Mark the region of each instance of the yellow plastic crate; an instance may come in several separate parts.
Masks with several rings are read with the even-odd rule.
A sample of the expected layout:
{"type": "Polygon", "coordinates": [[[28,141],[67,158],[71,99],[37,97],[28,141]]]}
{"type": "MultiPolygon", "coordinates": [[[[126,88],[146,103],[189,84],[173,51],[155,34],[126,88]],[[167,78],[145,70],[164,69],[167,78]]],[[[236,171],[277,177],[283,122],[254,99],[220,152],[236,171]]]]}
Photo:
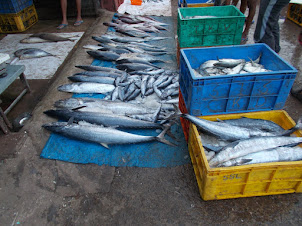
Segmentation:
{"type": "Polygon", "coordinates": [[[289,19],[300,26],[302,26],[302,5],[300,4],[295,4],[291,3],[290,5],[289,3],[289,7],[287,13],[287,18],[289,19]]]}
{"type": "MultiPolygon", "coordinates": [[[[196,126],[191,123],[189,133],[189,151],[194,170],[199,188],[200,193],[203,200],[213,200],[246,197],[282,194],[299,192],[302,192],[302,188],[301,184],[302,180],[302,161],[281,162],[277,162],[228,167],[211,168],[208,163],[196,126]]],[[[271,120],[286,129],[293,127],[295,123],[285,111],[281,110],[277,110],[275,111],[256,112],[248,113],[207,116],[199,117],[204,119],[214,121],[218,118],[222,120],[239,118],[244,116],[247,117],[260,119],[271,120]]],[[[295,132],[295,136],[302,136],[302,132],[300,130],[295,132]]]]}
{"type": "Polygon", "coordinates": [[[26,30],[36,23],[38,20],[38,18],[35,7],[36,6],[32,5],[23,10],[18,13],[14,14],[0,14],[0,33],[9,33],[22,32],[26,30]]]}

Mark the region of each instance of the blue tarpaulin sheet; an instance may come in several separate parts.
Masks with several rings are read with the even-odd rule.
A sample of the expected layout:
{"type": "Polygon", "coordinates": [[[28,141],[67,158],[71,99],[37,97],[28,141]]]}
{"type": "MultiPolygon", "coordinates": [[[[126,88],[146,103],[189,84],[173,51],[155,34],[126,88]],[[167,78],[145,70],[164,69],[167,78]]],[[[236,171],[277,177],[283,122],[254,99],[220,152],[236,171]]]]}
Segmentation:
{"type": "MultiPolygon", "coordinates": [[[[182,129],[180,124],[174,124],[171,129],[172,133],[176,137],[176,141],[167,136],[164,137],[171,142],[176,144],[178,146],[174,147],[155,141],[146,143],[123,145],[109,145],[109,150],[99,144],[76,140],[52,133],[49,138],[40,156],[43,158],[52,159],[82,164],[93,163],[100,165],[106,165],[118,167],[148,167],[152,168],[165,167],[171,167],[179,165],[187,164],[190,160],[182,129]]],[[[149,42],[149,44],[166,47],[172,54],[161,56],[168,63],[164,64],[162,63],[157,65],[167,69],[177,70],[173,27],[173,22],[172,17],[153,17],[156,19],[165,23],[169,24],[169,30],[156,35],[157,36],[167,36],[172,38],[163,41],[149,42]]],[[[148,136],[157,136],[159,132],[153,129],[143,130],[128,129],[122,131],[148,136]]],[[[115,67],[113,62],[94,60],[92,64],[93,65],[109,67],[115,67]]],[[[73,97],[83,97],[102,98],[105,96],[101,94],[74,94],[73,97]]],[[[111,27],[108,31],[114,31],[111,27]]]]}

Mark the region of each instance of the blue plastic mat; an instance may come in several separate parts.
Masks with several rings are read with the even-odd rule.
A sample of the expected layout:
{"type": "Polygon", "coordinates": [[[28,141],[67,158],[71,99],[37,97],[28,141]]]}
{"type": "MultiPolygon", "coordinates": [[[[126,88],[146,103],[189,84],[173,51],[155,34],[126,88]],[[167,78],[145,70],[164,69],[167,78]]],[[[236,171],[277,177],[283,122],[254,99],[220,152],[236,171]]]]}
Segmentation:
{"type": "MultiPolygon", "coordinates": [[[[147,143],[124,145],[110,145],[110,150],[98,144],[80,141],[72,139],[56,134],[51,134],[51,135],[40,156],[43,158],[53,159],[77,163],[94,163],[100,165],[106,165],[119,167],[124,166],[148,167],[152,168],[165,167],[171,167],[179,165],[187,164],[190,160],[185,139],[180,124],[176,124],[172,126],[171,130],[177,141],[172,139],[166,135],[165,138],[178,145],[176,148],[156,141],[147,143]]],[[[168,62],[165,64],[156,64],[166,69],[177,70],[175,47],[173,28],[173,22],[172,17],[154,17],[155,19],[169,24],[168,28],[169,30],[156,35],[157,36],[164,36],[171,37],[171,39],[153,42],[148,42],[151,44],[166,47],[169,51],[174,53],[171,55],[167,55],[160,57],[168,62]]],[[[154,130],[125,130],[124,131],[137,134],[149,136],[156,136],[159,134],[154,130]]],[[[92,65],[95,65],[109,67],[115,67],[115,64],[111,62],[105,61],[94,60],[92,65]]],[[[88,94],[76,94],[72,97],[85,97],[102,98],[105,96],[101,94],[94,95],[88,94]]],[[[109,31],[114,31],[111,27],[109,31]]]]}

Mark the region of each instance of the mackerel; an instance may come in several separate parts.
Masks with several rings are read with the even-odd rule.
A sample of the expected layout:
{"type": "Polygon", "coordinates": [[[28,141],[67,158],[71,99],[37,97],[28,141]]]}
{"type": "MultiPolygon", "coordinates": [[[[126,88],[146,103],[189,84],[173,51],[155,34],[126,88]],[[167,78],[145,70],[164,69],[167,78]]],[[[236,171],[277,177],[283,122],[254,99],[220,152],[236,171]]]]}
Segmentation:
{"type": "Polygon", "coordinates": [[[144,121],[120,115],[104,113],[101,114],[93,112],[76,111],[65,109],[62,110],[48,110],[44,112],[46,115],[60,119],[64,120],[68,120],[72,118],[76,121],[85,121],[90,123],[99,125],[103,125],[107,127],[132,128],[135,129],[162,129],[165,127],[157,123],[144,121]]]}
{"type": "Polygon", "coordinates": [[[103,71],[112,72],[120,74],[124,74],[126,72],[116,69],[117,68],[103,67],[99,66],[87,65],[76,65],[75,67],[88,71],[103,71]]]}
{"type": "Polygon", "coordinates": [[[111,128],[107,128],[95,125],[89,124],[71,124],[64,122],[57,122],[45,124],[41,126],[50,131],[75,139],[96,143],[101,144],[106,147],[109,144],[127,144],[149,142],[154,141],[158,141],[172,146],[176,146],[164,138],[167,128],[163,131],[157,136],[146,136],[138,135],[121,131],[111,128]]]}
{"type": "Polygon", "coordinates": [[[109,77],[95,76],[79,75],[72,75],[74,76],[69,76],[68,79],[75,82],[91,82],[96,83],[109,84],[113,85],[115,80],[114,78],[109,77]]]}
{"type": "Polygon", "coordinates": [[[104,94],[113,91],[115,87],[114,85],[97,83],[87,82],[79,82],[77,83],[67,84],[59,86],[58,89],[59,91],[75,93],[97,93],[104,94]]]}
{"type": "Polygon", "coordinates": [[[236,141],[224,147],[209,163],[210,167],[215,167],[224,162],[249,154],[270,149],[283,146],[294,146],[302,143],[302,137],[293,137],[273,136],[271,137],[257,137],[236,141]]]}
{"type": "Polygon", "coordinates": [[[230,166],[234,166],[251,164],[264,163],[272,162],[293,161],[302,160],[302,148],[298,146],[296,147],[280,147],[263,151],[252,153],[238,158],[232,159],[221,164],[220,166],[226,167],[230,166]]]}
{"type": "Polygon", "coordinates": [[[112,101],[94,98],[68,98],[70,99],[60,100],[55,102],[55,107],[59,108],[63,108],[76,109],[80,108],[79,111],[105,112],[103,111],[111,112],[115,114],[123,115],[128,114],[150,114],[154,113],[155,109],[149,108],[136,104],[126,103],[119,101],[112,101]]]}

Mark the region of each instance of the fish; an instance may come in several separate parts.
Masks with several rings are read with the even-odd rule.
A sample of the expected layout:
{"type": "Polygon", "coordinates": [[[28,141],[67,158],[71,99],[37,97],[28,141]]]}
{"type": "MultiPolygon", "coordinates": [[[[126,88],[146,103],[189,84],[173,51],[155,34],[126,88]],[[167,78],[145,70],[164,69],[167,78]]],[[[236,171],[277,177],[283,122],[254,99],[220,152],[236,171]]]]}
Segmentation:
{"type": "Polygon", "coordinates": [[[210,167],[215,167],[224,162],[253,153],[262,151],[283,146],[296,145],[302,143],[302,137],[294,137],[274,136],[270,136],[272,137],[266,136],[268,137],[252,137],[254,138],[240,140],[233,142],[226,146],[218,153],[215,156],[209,163],[210,167]]]}
{"type": "Polygon", "coordinates": [[[109,77],[95,76],[79,75],[72,75],[74,76],[69,76],[68,79],[75,82],[89,82],[96,83],[109,84],[113,85],[115,80],[114,78],[109,77]]]}
{"type": "Polygon", "coordinates": [[[86,141],[101,144],[106,147],[111,144],[128,144],[149,142],[154,141],[158,141],[168,145],[177,146],[166,139],[164,137],[167,129],[163,130],[158,136],[144,136],[130,133],[117,130],[117,129],[110,128],[84,123],[86,124],[79,124],[64,122],[52,122],[54,123],[43,124],[42,127],[52,132],[74,139],[86,141]]]}
{"type": "Polygon", "coordinates": [[[68,98],[70,99],[66,99],[60,100],[55,102],[54,107],[59,108],[78,109],[80,111],[104,112],[108,112],[121,115],[130,114],[150,114],[154,113],[155,109],[149,108],[142,105],[127,103],[119,101],[112,101],[95,98],[68,98]]]}
{"type": "Polygon", "coordinates": [[[291,161],[295,161],[302,160],[302,148],[298,146],[294,147],[280,147],[263,151],[252,153],[238,158],[232,159],[223,163],[218,166],[220,167],[224,167],[235,166],[251,164],[263,163],[274,162],[291,161]]]}
{"type": "Polygon", "coordinates": [[[105,48],[97,45],[84,45],[83,48],[96,51],[97,50],[102,50],[105,48]]]}
{"type": "Polygon", "coordinates": [[[20,59],[21,60],[26,59],[39,58],[43,57],[54,56],[52,54],[40,49],[34,48],[23,48],[25,49],[20,49],[14,52],[14,55],[20,59]]]}
{"type": "Polygon", "coordinates": [[[148,69],[136,71],[130,72],[129,74],[144,75],[158,75],[164,72],[166,70],[162,69],[157,69],[149,70],[153,68],[148,68],[148,69]]]}
{"type": "Polygon", "coordinates": [[[75,41],[77,39],[75,36],[67,37],[63,37],[55,34],[49,33],[38,33],[30,36],[21,40],[20,43],[36,43],[53,42],[71,41],[75,41]]]}
{"type": "MultiPolygon", "coordinates": [[[[103,71],[83,71],[81,72],[73,74],[76,75],[80,75],[91,76],[108,77],[115,78],[120,77],[123,75],[119,73],[118,73],[103,71]]],[[[124,72],[125,74],[127,73],[125,72],[124,72]]]]}
{"type": "Polygon", "coordinates": [[[116,69],[117,68],[103,67],[99,66],[87,65],[76,65],[75,67],[88,71],[100,71],[113,72],[119,74],[123,74],[126,72],[116,69]]]}
{"type": "Polygon", "coordinates": [[[120,56],[120,55],[110,51],[87,51],[87,53],[91,56],[96,59],[108,61],[113,61],[117,60],[120,56]]]}
{"type": "Polygon", "coordinates": [[[58,90],[63,92],[80,93],[98,93],[103,94],[114,91],[115,85],[97,83],[89,82],[76,82],[78,83],[74,83],[62,85],[58,87],[58,90]]]}
{"type": "Polygon", "coordinates": [[[129,58],[117,59],[116,62],[118,64],[136,63],[149,65],[153,67],[157,67],[158,66],[154,65],[148,61],[142,58],[136,57],[132,57],[134,58],[129,58]]]}
{"type": "Polygon", "coordinates": [[[214,66],[219,67],[224,67],[231,68],[235,67],[240,64],[243,63],[245,63],[245,60],[241,59],[219,59],[217,63],[214,64],[214,66]]]}
{"type": "Polygon", "coordinates": [[[80,121],[85,121],[90,123],[99,125],[103,125],[107,127],[121,128],[144,129],[163,129],[166,127],[157,123],[145,121],[140,120],[131,118],[126,116],[106,113],[102,113],[79,111],[75,111],[68,109],[59,109],[55,110],[48,110],[43,112],[49,116],[68,121],[71,117],[75,121],[79,122],[80,121]]]}
{"type": "Polygon", "coordinates": [[[120,64],[116,65],[117,68],[121,70],[125,70],[126,72],[130,72],[149,69],[155,68],[154,69],[157,67],[153,66],[144,64],[136,63],[126,63],[124,64],[120,64]]]}
{"type": "Polygon", "coordinates": [[[230,124],[218,122],[210,121],[193,116],[192,115],[179,113],[181,117],[182,117],[188,120],[204,131],[225,140],[232,141],[243,139],[245,139],[257,136],[271,136],[275,135],[273,133],[265,132],[262,131],[257,129],[250,129],[242,127],[230,125],[230,124]]]}
{"type": "Polygon", "coordinates": [[[242,117],[237,119],[232,119],[224,120],[224,122],[232,125],[237,126],[249,128],[255,128],[263,130],[269,132],[276,132],[281,134],[281,133],[285,131],[282,127],[272,121],[268,120],[259,119],[255,119],[246,117],[242,117]]]}

